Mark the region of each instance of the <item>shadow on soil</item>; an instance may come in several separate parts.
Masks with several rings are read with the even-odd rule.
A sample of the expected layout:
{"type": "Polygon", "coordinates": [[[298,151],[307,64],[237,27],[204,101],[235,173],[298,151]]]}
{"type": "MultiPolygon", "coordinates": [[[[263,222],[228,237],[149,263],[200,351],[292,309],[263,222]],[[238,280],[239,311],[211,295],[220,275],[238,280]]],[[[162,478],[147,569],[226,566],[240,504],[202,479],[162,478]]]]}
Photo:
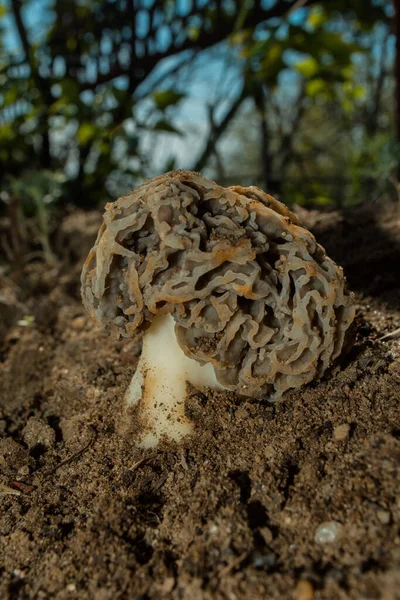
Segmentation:
{"type": "Polygon", "coordinates": [[[318,242],[324,246],[328,254],[343,268],[349,284],[349,288],[364,295],[380,299],[389,307],[397,309],[400,303],[400,204],[387,202],[383,205],[369,204],[341,212],[337,211],[322,213],[312,211],[304,220],[316,236],[318,242]]]}

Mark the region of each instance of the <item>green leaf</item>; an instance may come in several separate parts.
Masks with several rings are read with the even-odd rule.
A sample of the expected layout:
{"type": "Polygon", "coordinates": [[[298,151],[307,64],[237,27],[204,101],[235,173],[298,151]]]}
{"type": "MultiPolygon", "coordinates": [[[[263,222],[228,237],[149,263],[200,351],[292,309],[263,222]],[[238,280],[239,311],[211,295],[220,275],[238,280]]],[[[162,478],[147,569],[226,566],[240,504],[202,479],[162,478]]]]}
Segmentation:
{"type": "Polygon", "coordinates": [[[242,2],[241,5],[236,21],[234,25],[234,31],[240,31],[242,28],[248,16],[251,6],[250,7],[248,2],[242,2]]]}
{"type": "Polygon", "coordinates": [[[2,105],[5,106],[13,105],[18,99],[19,95],[18,93],[18,89],[14,87],[8,89],[4,96],[4,99],[2,105]]]}
{"type": "Polygon", "coordinates": [[[310,81],[306,84],[306,86],[305,91],[308,96],[313,97],[314,97],[326,91],[326,83],[324,80],[320,79],[314,79],[310,81]]]}
{"type": "Polygon", "coordinates": [[[362,85],[356,85],[352,87],[351,94],[355,101],[356,100],[360,100],[365,98],[366,94],[366,90],[364,86],[362,85]]]}
{"type": "Polygon", "coordinates": [[[80,144],[83,145],[87,144],[95,135],[96,131],[96,127],[90,123],[82,123],[79,128],[78,131],[77,137],[80,144]]]}
{"type": "Polygon", "coordinates": [[[238,45],[240,46],[252,39],[253,31],[252,29],[245,29],[235,32],[229,36],[229,42],[234,45],[238,45]]]}
{"type": "Polygon", "coordinates": [[[314,29],[318,29],[326,22],[328,17],[327,16],[324,12],[322,8],[323,7],[316,7],[311,10],[309,15],[307,19],[307,24],[308,24],[314,29]]]}
{"type": "Polygon", "coordinates": [[[104,155],[108,155],[110,151],[110,146],[107,142],[103,141],[102,141],[99,146],[98,151],[99,149],[100,154],[104,155]]]}
{"type": "Polygon", "coordinates": [[[300,62],[295,65],[295,69],[299,71],[303,77],[308,79],[312,77],[317,73],[319,69],[319,65],[317,61],[312,57],[310,57],[300,62]]]}
{"type": "Polygon", "coordinates": [[[169,133],[173,133],[181,136],[184,134],[168,121],[164,119],[160,119],[154,126],[154,130],[159,131],[161,131],[169,133]]]}
{"type": "Polygon", "coordinates": [[[334,204],[334,200],[331,198],[326,196],[320,195],[313,199],[313,203],[320,206],[324,206],[334,204]]]}
{"type": "Polygon", "coordinates": [[[187,34],[189,39],[193,41],[194,43],[199,38],[201,31],[200,27],[191,25],[188,29],[188,33],[187,34]]]}
{"type": "Polygon", "coordinates": [[[280,44],[274,44],[270,46],[265,57],[261,62],[261,70],[260,79],[272,86],[274,86],[277,82],[278,77],[280,73],[286,66],[283,60],[283,55],[282,48],[280,44]]]}
{"type": "Polygon", "coordinates": [[[75,51],[77,47],[77,40],[73,37],[71,37],[67,39],[66,43],[67,49],[71,52],[75,51]]]}
{"type": "Polygon", "coordinates": [[[163,110],[169,106],[177,104],[185,95],[171,90],[163,90],[161,91],[154,91],[153,96],[154,100],[157,106],[161,110],[163,110]]]}
{"type": "Polygon", "coordinates": [[[112,92],[114,96],[118,103],[123,102],[126,98],[126,91],[115,86],[112,87],[112,92]]]}
{"type": "Polygon", "coordinates": [[[13,126],[9,123],[5,123],[0,126],[0,140],[7,140],[12,139],[16,136],[14,136],[14,131],[13,126]]]}
{"type": "Polygon", "coordinates": [[[252,42],[246,45],[246,47],[242,50],[241,55],[243,58],[250,59],[256,57],[266,56],[271,50],[271,40],[264,40],[252,42]]]}
{"type": "Polygon", "coordinates": [[[62,90],[62,95],[67,102],[72,102],[77,100],[79,96],[79,87],[77,82],[70,78],[68,78],[58,82],[62,90]]]}

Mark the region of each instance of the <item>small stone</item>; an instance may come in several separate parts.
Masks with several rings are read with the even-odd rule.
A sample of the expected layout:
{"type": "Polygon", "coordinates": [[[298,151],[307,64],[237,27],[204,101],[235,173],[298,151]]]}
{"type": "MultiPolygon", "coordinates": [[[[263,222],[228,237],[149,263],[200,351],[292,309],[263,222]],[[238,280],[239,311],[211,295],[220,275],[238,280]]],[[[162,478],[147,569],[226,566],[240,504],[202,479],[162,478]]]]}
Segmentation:
{"type": "Polygon", "coordinates": [[[293,596],[294,600],[314,600],[314,590],[313,586],[309,581],[305,580],[300,580],[297,585],[294,592],[293,596]]]}
{"type": "Polygon", "coordinates": [[[377,514],[377,517],[381,524],[386,525],[390,523],[391,517],[390,512],[382,509],[379,509],[376,514],[377,514]]]}
{"type": "Polygon", "coordinates": [[[71,323],[71,328],[75,330],[80,330],[84,328],[86,324],[86,318],[82,316],[74,318],[71,323]]]}
{"type": "Polygon", "coordinates": [[[174,587],[175,583],[175,579],[172,577],[168,577],[164,579],[164,581],[159,585],[155,587],[157,587],[157,591],[163,596],[169,595],[172,591],[174,587]]]}
{"type": "Polygon", "coordinates": [[[255,568],[260,570],[265,568],[269,568],[273,567],[276,563],[276,556],[273,552],[269,552],[265,553],[258,550],[252,551],[252,563],[255,568]]]}
{"type": "Polygon", "coordinates": [[[267,545],[271,543],[273,539],[273,535],[271,531],[268,527],[261,527],[259,531],[262,536],[264,540],[267,545]]]}
{"type": "Polygon", "coordinates": [[[23,478],[28,476],[30,472],[29,466],[27,465],[25,465],[18,469],[18,476],[19,478],[23,478]]]}
{"type": "Polygon", "coordinates": [[[267,459],[271,459],[275,456],[276,452],[273,446],[269,445],[267,446],[266,446],[264,450],[264,454],[267,459]]]}
{"type": "Polygon", "coordinates": [[[54,445],[56,440],[55,431],[46,423],[43,420],[33,417],[29,418],[25,427],[22,432],[23,438],[30,449],[40,445],[48,449],[54,445]]]}
{"type": "Polygon", "coordinates": [[[320,524],[317,528],[315,534],[315,541],[320,544],[327,544],[336,542],[340,539],[342,532],[342,528],[341,524],[335,521],[331,521],[320,524]]]}
{"type": "Polygon", "coordinates": [[[350,428],[349,424],[345,423],[334,428],[333,435],[334,440],[337,442],[341,442],[345,441],[348,437],[349,436],[350,428]]]}

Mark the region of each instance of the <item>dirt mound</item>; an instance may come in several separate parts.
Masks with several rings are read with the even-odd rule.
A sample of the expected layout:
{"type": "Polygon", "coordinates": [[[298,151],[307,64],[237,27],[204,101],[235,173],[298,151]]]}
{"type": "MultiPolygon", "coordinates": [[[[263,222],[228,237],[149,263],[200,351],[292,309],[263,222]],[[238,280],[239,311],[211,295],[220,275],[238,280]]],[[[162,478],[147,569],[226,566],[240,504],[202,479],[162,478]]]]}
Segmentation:
{"type": "MultiPolygon", "coordinates": [[[[185,410],[196,423],[195,435],[181,446],[163,445],[150,452],[135,449],[135,415],[127,416],[121,400],[137,362],[138,347],[113,342],[86,318],[78,296],[79,230],[72,216],[60,231],[59,245],[69,250],[62,263],[50,269],[39,262],[30,263],[16,276],[3,277],[0,312],[8,316],[1,321],[0,360],[0,506],[0,594],[1,598],[113,599],[250,600],[284,598],[299,600],[360,598],[393,600],[400,597],[400,499],[398,488],[400,469],[400,341],[379,342],[380,337],[400,326],[398,274],[399,218],[397,207],[380,212],[366,208],[345,214],[308,213],[305,217],[333,258],[342,263],[358,296],[357,334],[354,348],[322,382],[310,384],[278,405],[238,398],[228,393],[201,394],[193,390],[185,410]],[[70,249],[62,242],[63,234],[78,240],[70,249]]],[[[90,241],[81,227],[83,254],[90,241]]]]}

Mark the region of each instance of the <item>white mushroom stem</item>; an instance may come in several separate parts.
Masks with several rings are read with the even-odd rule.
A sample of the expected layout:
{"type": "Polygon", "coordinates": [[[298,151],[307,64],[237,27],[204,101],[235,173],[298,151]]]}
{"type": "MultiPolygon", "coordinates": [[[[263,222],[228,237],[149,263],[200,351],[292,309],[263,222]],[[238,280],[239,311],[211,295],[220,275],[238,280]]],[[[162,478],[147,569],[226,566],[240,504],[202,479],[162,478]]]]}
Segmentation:
{"type": "Polygon", "coordinates": [[[170,315],[156,316],[144,336],[142,351],[138,366],[127,391],[126,399],[129,406],[138,406],[139,416],[143,427],[143,431],[138,442],[139,447],[148,448],[156,446],[161,437],[165,436],[175,441],[179,441],[193,431],[193,423],[184,415],[184,405],[187,392],[185,382],[189,382],[197,388],[216,388],[223,389],[217,382],[213,366],[209,363],[203,366],[186,356],[177,342],[174,329],[174,318],[170,315]]]}

